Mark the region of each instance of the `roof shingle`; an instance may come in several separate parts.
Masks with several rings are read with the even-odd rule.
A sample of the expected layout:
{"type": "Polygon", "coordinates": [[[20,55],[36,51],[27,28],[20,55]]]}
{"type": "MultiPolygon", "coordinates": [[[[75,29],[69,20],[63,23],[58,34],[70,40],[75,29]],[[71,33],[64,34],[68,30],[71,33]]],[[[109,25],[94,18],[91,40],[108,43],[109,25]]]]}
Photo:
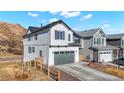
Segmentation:
{"type": "Polygon", "coordinates": [[[80,31],[76,32],[76,33],[80,35],[82,37],[91,37],[101,28],[97,28],[95,29],[91,29],[82,31],[78,32],[80,31]]]}
{"type": "Polygon", "coordinates": [[[124,33],[120,33],[122,34],[117,34],[107,35],[107,39],[122,39],[120,38],[124,37],[124,33]]]}

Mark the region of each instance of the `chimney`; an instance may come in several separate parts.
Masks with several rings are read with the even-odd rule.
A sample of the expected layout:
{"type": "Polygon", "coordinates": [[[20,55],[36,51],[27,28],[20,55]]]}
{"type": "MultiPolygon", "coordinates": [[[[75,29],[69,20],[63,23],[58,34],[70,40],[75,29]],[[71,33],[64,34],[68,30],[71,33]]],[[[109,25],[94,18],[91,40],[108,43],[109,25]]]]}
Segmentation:
{"type": "Polygon", "coordinates": [[[42,28],[42,23],[41,26],[42,28]]]}

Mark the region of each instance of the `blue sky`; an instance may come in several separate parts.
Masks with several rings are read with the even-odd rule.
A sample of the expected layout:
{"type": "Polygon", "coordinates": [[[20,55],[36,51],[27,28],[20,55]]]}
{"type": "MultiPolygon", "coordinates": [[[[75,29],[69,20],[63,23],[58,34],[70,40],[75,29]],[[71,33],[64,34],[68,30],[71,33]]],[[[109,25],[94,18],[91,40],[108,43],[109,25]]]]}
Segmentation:
{"type": "Polygon", "coordinates": [[[75,30],[82,31],[87,29],[96,28],[102,28],[105,33],[107,34],[124,33],[124,12],[122,11],[89,11],[0,11],[0,21],[12,23],[15,23],[20,24],[26,28],[28,28],[28,26],[40,26],[40,24],[45,25],[49,23],[60,19],[62,20],[73,29],[75,30]]]}

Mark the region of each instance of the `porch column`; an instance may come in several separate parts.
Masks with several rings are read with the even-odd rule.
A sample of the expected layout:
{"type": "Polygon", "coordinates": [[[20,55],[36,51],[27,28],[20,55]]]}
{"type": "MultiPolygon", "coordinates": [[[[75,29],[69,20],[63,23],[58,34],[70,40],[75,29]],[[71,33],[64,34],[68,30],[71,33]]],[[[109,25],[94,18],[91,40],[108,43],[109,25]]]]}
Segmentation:
{"type": "Polygon", "coordinates": [[[100,54],[98,50],[97,54],[98,52],[98,57],[97,55],[98,59],[97,57],[98,60],[97,60],[99,64],[100,58],[100,54]]]}
{"type": "Polygon", "coordinates": [[[116,57],[118,60],[119,56],[119,49],[117,49],[117,57],[116,57]]]}
{"type": "Polygon", "coordinates": [[[123,50],[123,59],[124,57],[124,48],[123,50]]]}

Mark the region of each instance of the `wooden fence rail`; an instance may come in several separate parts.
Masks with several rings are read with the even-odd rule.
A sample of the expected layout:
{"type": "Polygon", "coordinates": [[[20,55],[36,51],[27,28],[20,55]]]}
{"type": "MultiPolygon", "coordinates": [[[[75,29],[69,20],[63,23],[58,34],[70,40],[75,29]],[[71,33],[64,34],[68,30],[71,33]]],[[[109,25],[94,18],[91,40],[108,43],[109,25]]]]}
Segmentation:
{"type": "Polygon", "coordinates": [[[52,67],[50,69],[50,76],[56,80],[59,81],[60,79],[60,70],[56,68],[52,67]]]}
{"type": "Polygon", "coordinates": [[[57,81],[61,80],[60,79],[60,70],[54,67],[49,67],[49,65],[43,63],[43,58],[37,58],[35,61],[36,65],[35,65],[37,69],[42,71],[47,74],[48,79],[50,79],[50,77],[51,77],[57,81]]]}

